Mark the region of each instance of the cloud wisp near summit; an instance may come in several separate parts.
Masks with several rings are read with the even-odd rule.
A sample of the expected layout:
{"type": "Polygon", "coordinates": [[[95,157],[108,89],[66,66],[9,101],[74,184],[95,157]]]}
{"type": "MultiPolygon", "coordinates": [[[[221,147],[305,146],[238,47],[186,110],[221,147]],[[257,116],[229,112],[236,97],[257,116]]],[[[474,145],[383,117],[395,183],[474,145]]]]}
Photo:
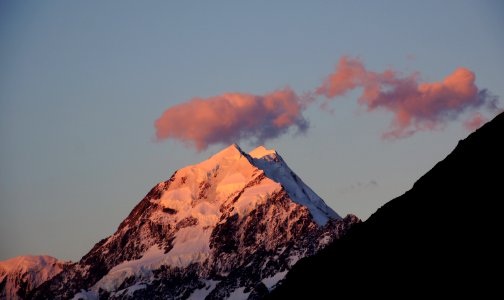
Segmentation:
{"type": "Polygon", "coordinates": [[[287,87],[262,95],[256,95],[233,92],[207,98],[195,98],[168,108],[155,122],[157,140],[176,139],[203,152],[211,144],[227,144],[243,140],[247,140],[260,144],[269,139],[276,138],[288,132],[291,127],[298,133],[305,133],[309,127],[309,122],[303,115],[303,111],[312,105],[320,102],[319,97],[323,97],[321,109],[331,108],[337,110],[339,98],[356,89],[362,91],[355,101],[368,112],[383,110],[393,115],[390,128],[383,133],[382,137],[386,139],[406,138],[419,131],[442,129],[448,122],[458,119],[460,115],[469,111],[473,113],[473,117],[463,123],[466,128],[473,130],[488,120],[477,110],[482,109],[494,115],[499,112],[498,98],[485,89],[478,88],[475,83],[476,75],[469,69],[460,67],[440,81],[434,82],[420,82],[420,72],[404,75],[391,69],[380,72],[369,71],[360,59],[344,56],[339,61],[334,72],[327,76],[321,85],[312,90],[299,95],[291,88],[287,87]]]}

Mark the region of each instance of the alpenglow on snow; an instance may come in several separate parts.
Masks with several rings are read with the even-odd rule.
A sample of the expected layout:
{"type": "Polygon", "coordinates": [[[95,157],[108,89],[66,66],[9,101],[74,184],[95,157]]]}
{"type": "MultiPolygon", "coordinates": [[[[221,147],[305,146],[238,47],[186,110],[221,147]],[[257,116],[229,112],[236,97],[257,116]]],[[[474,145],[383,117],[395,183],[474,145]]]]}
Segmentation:
{"type": "Polygon", "coordinates": [[[66,267],[63,271],[32,291],[28,297],[35,299],[149,299],[155,297],[166,299],[259,299],[266,295],[279,284],[294,264],[300,259],[314,254],[331,242],[344,234],[351,226],[359,221],[355,216],[349,215],[343,219],[335,212],[290,169],[278,153],[261,146],[247,154],[234,144],[198,164],[189,166],[175,172],[169,180],[157,184],[131,212],[114,234],[96,244],[79,262],[66,267]]]}

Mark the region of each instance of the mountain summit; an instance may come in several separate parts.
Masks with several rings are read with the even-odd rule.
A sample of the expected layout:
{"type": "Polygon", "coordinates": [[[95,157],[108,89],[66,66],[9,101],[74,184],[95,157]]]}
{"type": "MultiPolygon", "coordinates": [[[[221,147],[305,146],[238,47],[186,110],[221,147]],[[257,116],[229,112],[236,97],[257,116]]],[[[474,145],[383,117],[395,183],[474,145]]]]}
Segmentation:
{"type": "Polygon", "coordinates": [[[114,234],[96,244],[79,262],[72,265],[36,289],[27,297],[37,299],[130,299],[258,299],[269,293],[299,259],[314,254],[331,242],[344,234],[351,226],[360,221],[354,216],[350,215],[343,219],[335,212],[293,172],[275,150],[269,150],[261,146],[247,154],[234,144],[198,164],[189,166],[175,172],[169,180],[157,184],[132,211],[114,234]]]}
{"type": "Polygon", "coordinates": [[[59,261],[53,257],[44,255],[45,256],[20,256],[3,261],[0,262],[0,299],[16,299],[23,298],[32,290],[62,271],[68,263],[68,262],[59,261]]]}

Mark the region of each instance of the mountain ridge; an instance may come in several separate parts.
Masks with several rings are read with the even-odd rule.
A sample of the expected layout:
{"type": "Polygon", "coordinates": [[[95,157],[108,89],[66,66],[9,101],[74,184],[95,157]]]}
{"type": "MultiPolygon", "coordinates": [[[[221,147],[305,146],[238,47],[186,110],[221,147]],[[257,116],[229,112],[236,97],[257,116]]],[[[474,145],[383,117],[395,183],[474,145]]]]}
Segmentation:
{"type": "Polygon", "coordinates": [[[179,169],[167,180],[156,185],[133,209],[126,219],[122,221],[115,233],[97,243],[80,261],[73,264],[28,294],[26,299],[148,299],[163,297],[169,299],[258,299],[269,293],[299,259],[314,254],[332,241],[344,235],[346,231],[361,220],[352,215],[342,218],[335,212],[292,171],[276,151],[258,147],[248,154],[233,144],[200,163],[179,169]]]}
{"type": "Polygon", "coordinates": [[[34,255],[26,255],[22,256],[18,256],[7,260],[0,261],[0,299],[15,299],[19,297],[23,298],[33,290],[62,271],[70,262],[57,260],[56,258],[46,255],[32,256],[34,255]]]}
{"type": "Polygon", "coordinates": [[[504,129],[504,113],[502,113],[460,142],[452,152],[418,180],[409,191],[385,204],[364,222],[356,225],[341,239],[337,240],[314,256],[301,260],[289,273],[283,283],[266,299],[284,299],[288,297],[322,297],[336,293],[340,296],[389,296],[399,297],[424,296],[431,297],[435,295],[489,297],[498,294],[500,285],[498,276],[503,249],[498,240],[502,235],[499,199],[502,199],[502,181],[501,172],[504,168],[504,144],[502,140],[504,129]],[[321,276],[320,270],[334,269],[344,269],[345,273],[335,272],[328,276],[321,276]],[[347,258],[341,262],[340,257],[347,258]]]}

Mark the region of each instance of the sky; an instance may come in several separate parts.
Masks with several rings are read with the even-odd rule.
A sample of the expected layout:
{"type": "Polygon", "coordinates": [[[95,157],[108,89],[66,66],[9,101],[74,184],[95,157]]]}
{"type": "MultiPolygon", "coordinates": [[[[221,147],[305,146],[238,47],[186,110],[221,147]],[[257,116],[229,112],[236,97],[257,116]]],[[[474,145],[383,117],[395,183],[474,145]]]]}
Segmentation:
{"type": "Polygon", "coordinates": [[[167,1],[0,1],[0,260],[27,254],[46,254],[68,260],[78,260],[98,241],[113,233],[132,209],[155,184],[168,178],[179,168],[202,161],[234,141],[248,152],[260,144],[276,149],[293,170],[339,214],[353,213],[365,220],[383,204],[409,190],[415,181],[443,158],[476,127],[503,107],[504,49],[504,5],[502,1],[264,1],[247,2],[225,1],[175,3],[167,1]],[[225,107],[228,113],[215,118],[215,111],[225,107]],[[199,116],[189,120],[179,115],[199,116]]]}

